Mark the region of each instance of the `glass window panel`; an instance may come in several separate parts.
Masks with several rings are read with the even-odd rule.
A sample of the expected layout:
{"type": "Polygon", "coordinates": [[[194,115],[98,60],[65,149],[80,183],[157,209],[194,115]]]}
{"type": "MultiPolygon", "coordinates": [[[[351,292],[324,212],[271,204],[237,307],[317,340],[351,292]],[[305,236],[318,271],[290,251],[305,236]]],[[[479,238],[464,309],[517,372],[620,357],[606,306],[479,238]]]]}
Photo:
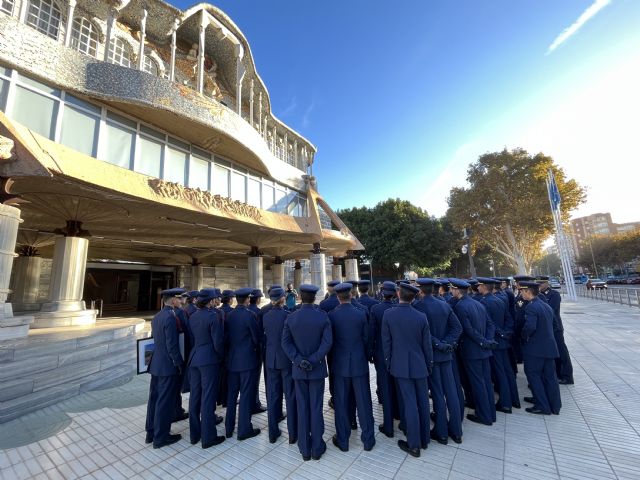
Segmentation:
{"type": "Polygon", "coordinates": [[[188,158],[188,154],[170,147],[166,148],[166,156],[164,164],[164,168],[163,179],[166,180],[184,185],[185,181],[185,169],[188,158]]]}
{"type": "Polygon", "coordinates": [[[91,104],[85,101],[75,97],[67,93],[65,96],[65,103],[70,103],[76,106],[80,107],[85,110],[87,110],[97,115],[101,115],[101,107],[91,104]]]}
{"type": "Polygon", "coordinates": [[[107,117],[109,120],[113,120],[123,125],[128,126],[133,129],[137,129],[137,123],[134,121],[122,116],[110,111],[107,112],[107,117]]]}
{"type": "Polygon", "coordinates": [[[71,39],[71,47],[85,54],[95,57],[97,53],[97,48],[99,39],[97,28],[86,18],[82,17],[78,17],[73,20],[71,39]]]}
{"type": "Polygon", "coordinates": [[[159,131],[153,129],[144,125],[140,125],[140,132],[153,137],[164,142],[166,137],[165,134],[159,131]]]}
{"type": "Polygon", "coordinates": [[[153,74],[151,75],[158,76],[159,74],[159,70],[158,66],[154,60],[148,55],[145,55],[143,61],[143,70],[148,73],[153,74]]]}
{"type": "Polygon", "coordinates": [[[66,106],[63,116],[60,142],[65,145],[89,156],[96,156],[96,151],[100,117],[86,113],[78,109],[66,106]]]}
{"type": "Polygon", "coordinates": [[[248,181],[247,199],[247,203],[256,207],[260,208],[261,204],[261,184],[259,181],[250,178],[248,181]]]}
{"type": "Polygon", "coordinates": [[[0,75],[5,75],[3,76],[10,77],[11,75],[11,69],[4,67],[0,66],[0,75]]]}
{"type": "Polygon", "coordinates": [[[198,188],[204,191],[208,191],[209,173],[209,161],[193,154],[191,157],[189,169],[189,182],[188,186],[192,188],[198,188]]]}
{"type": "Polygon", "coordinates": [[[214,165],[212,169],[211,187],[214,194],[218,194],[224,197],[229,197],[229,170],[219,165],[214,165]]]}
{"type": "Polygon", "coordinates": [[[0,0],[0,11],[2,11],[8,14],[8,15],[12,15],[14,4],[14,0],[0,0]]]}
{"type": "Polygon", "coordinates": [[[12,118],[26,126],[32,130],[50,139],[54,138],[55,123],[54,119],[57,112],[58,105],[58,101],[31,91],[23,87],[17,86],[15,96],[15,102],[13,106],[12,118]]]}
{"type": "Polygon", "coordinates": [[[274,211],[274,191],[275,191],[274,187],[263,183],[262,188],[262,209],[274,211]]]}
{"type": "Polygon", "coordinates": [[[46,93],[56,97],[60,97],[60,90],[51,87],[45,84],[25,76],[19,74],[19,81],[24,84],[29,85],[44,93],[46,93]]]}
{"type": "Polygon", "coordinates": [[[40,32],[54,39],[58,38],[60,26],[61,14],[56,4],[51,0],[30,0],[27,14],[26,23],[40,32]]]}
{"type": "Polygon", "coordinates": [[[246,176],[242,174],[236,172],[232,172],[231,177],[231,195],[230,195],[233,200],[237,200],[242,202],[246,202],[246,176]]]}
{"type": "Polygon", "coordinates": [[[197,147],[193,146],[191,148],[192,153],[199,156],[199,157],[204,158],[208,160],[210,160],[211,156],[210,153],[197,147]]]}
{"type": "Polygon", "coordinates": [[[296,208],[298,203],[297,200],[297,196],[296,192],[291,192],[286,195],[286,203],[283,214],[284,213],[285,213],[289,215],[296,215],[294,214],[295,208],[296,208]]]}
{"type": "Polygon", "coordinates": [[[134,169],[137,172],[153,177],[160,178],[160,167],[162,155],[162,151],[163,143],[151,138],[140,136],[139,139],[139,148],[138,155],[134,169]]]}
{"type": "Polygon", "coordinates": [[[131,55],[130,48],[126,42],[120,38],[115,37],[111,39],[110,44],[108,59],[109,62],[127,67],[131,67],[131,55]]]}
{"type": "Polygon", "coordinates": [[[134,151],[135,132],[129,129],[111,122],[107,122],[106,131],[106,137],[105,141],[106,145],[104,159],[112,164],[129,169],[131,165],[131,161],[134,151]]]}
{"type": "Polygon", "coordinates": [[[280,213],[286,213],[286,191],[277,189],[275,191],[275,199],[273,211],[280,213]]]}
{"type": "Polygon", "coordinates": [[[185,150],[189,150],[190,149],[190,145],[188,143],[184,142],[170,136],[168,140],[170,145],[172,145],[185,150]]]}
{"type": "Polygon", "coordinates": [[[6,101],[8,94],[9,86],[9,82],[8,80],[0,79],[0,110],[4,112],[6,112],[6,101]]]}

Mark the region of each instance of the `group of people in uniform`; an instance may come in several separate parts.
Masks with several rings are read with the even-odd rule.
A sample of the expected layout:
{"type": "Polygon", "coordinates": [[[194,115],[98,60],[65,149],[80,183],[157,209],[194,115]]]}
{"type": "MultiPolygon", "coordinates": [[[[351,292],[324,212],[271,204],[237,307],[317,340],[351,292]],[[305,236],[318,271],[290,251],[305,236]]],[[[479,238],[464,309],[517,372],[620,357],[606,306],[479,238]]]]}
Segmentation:
{"type": "Polygon", "coordinates": [[[299,285],[300,303],[291,308],[285,305],[286,290],[275,284],[267,291],[269,302],[260,309],[261,290],[244,288],[234,291],[209,288],[186,293],[182,288],[161,291],[164,307],[151,321],[155,347],[149,366],[151,377],[146,426],[146,442],[158,448],[180,441],[180,435],[170,433],[171,422],[189,419],[190,442],[206,448],[222,443],[236,432],[239,441],[261,434],[251,421],[252,414],[265,412],[258,395],[261,374],[265,382],[269,441],[274,444],[281,435],[281,424],[285,419],[290,444],[296,443],[304,460],[320,459],[326,450],[323,408],[326,377],[330,392],[329,406],[334,409],[335,431],[331,441],[338,450],[348,451],[350,434],[360,426],[363,448],[370,451],[376,444],[369,363],[375,365],[377,401],[382,404],[383,422],[377,427],[387,438],[395,437],[394,420],[407,439],[397,440],[399,448],[417,458],[431,441],[462,443],[465,407],[473,410],[465,419],[488,426],[496,422],[496,412],[512,413],[512,408],[521,408],[516,376],[521,362],[532,394],[522,399],[531,405],[525,411],[541,415],[559,414],[561,407],[559,384],[573,384],[573,372],[560,317],[560,294],[549,287],[548,277],[515,276],[517,295],[511,290],[508,278],[441,279],[424,278],[381,283],[375,296],[370,296],[370,281],[327,282],[328,296],[316,305],[317,285],[299,285]],[[189,414],[183,410],[181,392],[189,391],[189,414]],[[226,417],[216,416],[216,405],[226,406],[226,417]],[[179,334],[184,334],[184,359],[179,349],[179,334]],[[224,435],[218,435],[217,425],[224,422],[224,435]]]}

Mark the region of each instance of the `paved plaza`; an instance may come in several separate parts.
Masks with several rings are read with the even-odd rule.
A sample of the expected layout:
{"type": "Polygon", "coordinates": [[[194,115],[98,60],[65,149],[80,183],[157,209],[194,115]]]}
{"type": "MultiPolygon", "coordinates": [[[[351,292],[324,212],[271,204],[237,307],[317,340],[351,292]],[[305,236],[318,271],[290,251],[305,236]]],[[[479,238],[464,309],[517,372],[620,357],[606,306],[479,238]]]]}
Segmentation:
{"type": "MultiPolygon", "coordinates": [[[[266,413],[253,416],[254,425],[264,430],[258,437],[241,442],[233,438],[205,451],[188,443],[188,420],[173,425],[173,431],[183,433],[183,440],[174,445],[156,450],[144,443],[144,424],[149,375],[142,375],[119,387],[87,393],[0,426],[0,479],[48,478],[119,479],[187,478],[192,479],[326,479],[330,478],[371,479],[385,478],[472,479],[640,479],[640,308],[609,304],[581,298],[578,303],[564,303],[563,310],[566,340],[572,355],[576,385],[561,387],[563,406],[560,416],[535,416],[515,409],[513,414],[498,413],[497,423],[492,428],[464,421],[464,443],[445,446],[432,442],[419,459],[408,456],[397,447],[396,440],[403,437],[396,428],[396,438],[388,439],[376,430],[377,444],[371,452],[364,452],[357,434],[352,434],[349,453],[341,453],[329,441],[335,431],[333,412],[327,406],[325,413],[327,452],[320,461],[303,462],[296,446],[288,444],[286,430],[276,444],[269,444],[266,429],[266,413]]],[[[524,376],[520,373],[518,380],[521,397],[528,393],[524,376]]],[[[381,422],[381,405],[374,404],[376,424],[381,422]]],[[[371,369],[371,386],[375,390],[375,371],[371,369]]]]}

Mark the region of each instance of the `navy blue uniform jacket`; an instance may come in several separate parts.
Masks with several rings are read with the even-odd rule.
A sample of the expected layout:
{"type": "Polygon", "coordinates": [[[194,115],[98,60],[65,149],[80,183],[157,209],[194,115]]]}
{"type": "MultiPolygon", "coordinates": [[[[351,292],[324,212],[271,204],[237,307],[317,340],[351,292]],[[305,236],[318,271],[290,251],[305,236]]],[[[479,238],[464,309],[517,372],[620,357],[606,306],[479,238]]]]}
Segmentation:
{"type": "Polygon", "coordinates": [[[523,346],[523,354],[537,357],[548,358],[555,358],[559,356],[558,350],[553,331],[554,313],[550,306],[537,297],[530,301],[525,310],[525,322],[522,330],[523,346]]]}
{"type": "Polygon", "coordinates": [[[397,378],[420,379],[428,377],[428,366],[433,360],[433,354],[429,326],[425,314],[416,310],[406,303],[400,303],[395,307],[384,312],[382,323],[382,339],[385,362],[391,374],[397,378]]]}
{"type": "Polygon", "coordinates": [[[228,353],[227,360],[227,370],[234,372],[244,371],[254,369],[258,366],[258,351],[260,344],[260,334],[256,317],[254,313],[249,310],[243,305],[238,305],[227,317],[224,325],[225,331],[225,339],[226,349],[228,353]]]}
{"type": "Polygon", "coordinates": [[[222,363],[224,359],[224,327],[215,309],[202,308],[195,311],[189,319],[189,323],[188,327],[193,340],[193,344],[189,359],[188,365],[192,367],[197,367],[222,363]]]}
{"type": "Polygon", "coordinates": [[[443,343],[451,345],[457,343],[462,332],[462,327],[457,317],[449,305],[445,302],[431,295],[426,295],[414,308],[424,313],[427,317],[430,330],[433,349],[433,358],[434,362],[444,362],[452,360],[452,352],[443,352],[438,349],[439,345],[443,343]]]}
{"type": "Polygon", "coordinates": [[[340,304],[336,294],[332,293],[329,297],[321,301],[319,305],[319,308],[328,313],[340,304]]]}
{"type": "Polygon", "coordinates": [[[285,353],[282,347],[282,335],[285,322],[289,312],[281,306],[275,306],[268,311],[263,317],[263,326],[265,338],[266,356],[265,362],[268,369],[284,369],[291,366],[291,362],[285,353]]]}
{"type": "Polygon", "coordinates": [[[372,307],[370,314],[370,337],[373,341],[373,357],[376,364],[384,362],[384,353],[382,343],[382,319],[384,314],[388,309],[393,308],[398,305],[391,301],[386,300],[372,307]]]}
{"type": "Polygon", "coordinates": [[[367,294],[363,294],[358,298],[358,302],[369,310],[375,305],[381,302],[371,297],[367,294]]]}
{"type": "Polygon", "coordinates": [[[463,329],[463,333],[460,339],[460,351],[462,358],[471,360],[489,358],[491,354],[490,350],[487,350],[482,347],[488,340],[493,340],[495,335],[495,328],[489,318],[485,308],[481,303],[465,295],[455,304],[454,311],[460,322],[463,329]]]}
{"type": "Polygon", "coordinates": [[[366,313],[350,304],[340,304],[329,313],[332,329],[333,342],[332,349],[332,374],[345,377],[363,376],[368,374],[368,359],[370,355],[369,326],[366,313]]]}
{"type": "Polygon", "coordinates": [[[495,339],[498,343],[498,349],[506,349],[510,348],[510,340],[513,334],[514,327],[512,318],[508,311],[508,300],[505,295],[504,300],[492,294],[482,296],[481,302],[484,306],[495,328],[495,339]]]}
{"type": "Polygon", "coordinates": [[[554,331],[558,331],[562,332],[564,330],[561,318],[560,313],[561,296],[559,292],[549,287],[546,291],[540,293],[539,298],[546,300],[546,303],[551,307],[554,312],[554,331]]]}
{"type": "Polygon", "coordinates": [[[332,345],[332,329],[327,313],[311,304],[302,304],[301,308],[289,314],[284,325],[282,337],[282,345],[283,349],[293,364],[292,374],[293,380],[315,380],[327,377],[326,356],[332,345]],[[308,372],[298,367],[303,359],[309,360],[313,368],[308,372]]]}
{"type": "Polygon", "coordinates": [[[172,307],[165,306],[162,310],[155,315],[152,320],[152,336],[154,340],[154,349],[148,370],[149,373],[156,376],[170,376],[178,374],[178,366],[182,366],[183,360],[179,350],[178,333],[176,322],[177,318],[172,307]]]}

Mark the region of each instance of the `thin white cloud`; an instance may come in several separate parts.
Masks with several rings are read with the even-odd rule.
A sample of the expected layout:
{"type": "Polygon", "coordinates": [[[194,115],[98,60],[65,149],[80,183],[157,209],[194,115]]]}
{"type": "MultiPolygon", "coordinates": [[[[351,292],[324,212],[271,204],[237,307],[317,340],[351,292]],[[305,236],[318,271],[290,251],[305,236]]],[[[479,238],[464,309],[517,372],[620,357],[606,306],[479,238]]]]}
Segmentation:
{"type": "Polygon", "coordinates": [[[568,27],[559,34],[548,48],[546,55],[548,55],[569,39],[572,36],[576,34],[583,25],[605,7],[611,3],[611,0],[595,0],[595,2],[584,11],[573,24],[568,27]]]}
{"type": "Polygon", "coordinates": [[[306,128],[307,127],[309,126],[311,118],[311,114],[313,111],[316,105],[315,96],[314,97],[309,105],[305,111],[302,120],[302,126],[306,128]]]}
{"type": "Polygon", "coordinates": [[[281,112],[280,117],[283,118],[291,114],[296,110],[297,106],[297,98],[294,96],[288,106],[281,112]]]}

